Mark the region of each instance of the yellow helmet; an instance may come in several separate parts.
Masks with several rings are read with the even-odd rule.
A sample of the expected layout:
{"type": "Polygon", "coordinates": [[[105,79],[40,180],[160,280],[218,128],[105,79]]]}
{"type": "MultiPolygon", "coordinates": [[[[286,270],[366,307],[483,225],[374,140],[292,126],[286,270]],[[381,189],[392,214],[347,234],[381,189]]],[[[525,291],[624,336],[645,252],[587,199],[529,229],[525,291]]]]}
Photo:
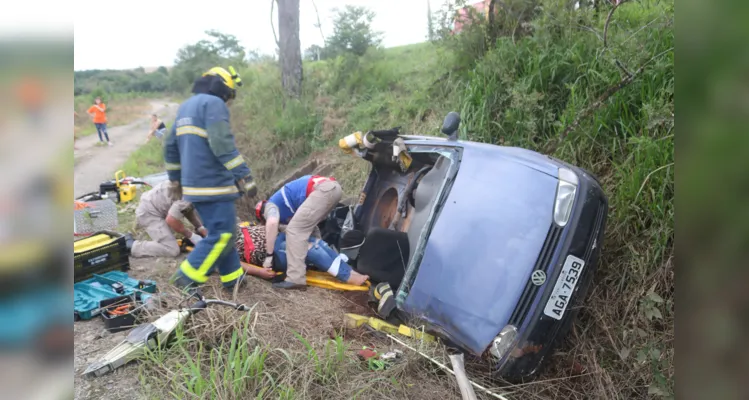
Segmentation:
{"type": "Polygon", "coordinates": [[[221,67],[214,67],[202,75],[203,77],[210,75],[217,76],[221,78],[224,83],[229,89],[234,90],[238,87],[242,86],[242,82],[240,77],[235,70],[233,66],[229,66],[229,71],[221,67]]]}

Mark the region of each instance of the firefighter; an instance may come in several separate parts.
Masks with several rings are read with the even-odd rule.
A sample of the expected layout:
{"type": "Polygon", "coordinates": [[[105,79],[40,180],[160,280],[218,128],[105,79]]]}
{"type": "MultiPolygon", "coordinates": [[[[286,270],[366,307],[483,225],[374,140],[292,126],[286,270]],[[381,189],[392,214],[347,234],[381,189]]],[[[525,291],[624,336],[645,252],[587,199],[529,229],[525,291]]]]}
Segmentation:
{"type": "Polygon", "coordinates": [[[196,245],[207,235],[207,230],[203,226],[192,204],[183,200],[173,200],[169,194],[169,188],[170,182],[165,181],[143,194],[136,210],[136,225],[145,229],[152,241],[135,240],[127,242],[133,257],[177,257],[181,252],[173,231],[179,233],[196,245]],[[195,228],[196,232],[190,232],[181,221],[184,216],[195,228]]]}
{"type": "Polygon", "coordinates": [[[273,287],[279,289],[301,289],[306,288],[306,267],[305,260],[308,248],[308,240],[315,227],[326,218],[342,197],[342,190],[340,185],[334,178],[318,176],[306,175],[288,183],[275,193],[266,201],[260,201],[255,208],[256,218],[266,226],[266,257],[262,267],[270,267],[272,263],[274,246],[278,232],[279,224],[286,224],[286,239],[287,275],[285,281],[273,283],[273,287]]]}
{"type": "Polygon", "coordinates": [[[257,191],[250,169],[236,148],[233,134],[230,129],[228,103],[235,98],[237,87],[241,86],[241,79],[231,66],[228,71],[220,67],[214,67],[195,81],[192,91],[194,95],[179,106],[175,122],[165,138],[164,155],[170,182],[170,194],[174,199],[183,198],[194,205],[208,233],[181,264],[173,279],[173,283],[179,287],[195,286],[205,283],[214,269],[218,270],[224,288],[232,288],[245,278],[235,246],[236,200],[244,194],[253,197],[257,191]]]}

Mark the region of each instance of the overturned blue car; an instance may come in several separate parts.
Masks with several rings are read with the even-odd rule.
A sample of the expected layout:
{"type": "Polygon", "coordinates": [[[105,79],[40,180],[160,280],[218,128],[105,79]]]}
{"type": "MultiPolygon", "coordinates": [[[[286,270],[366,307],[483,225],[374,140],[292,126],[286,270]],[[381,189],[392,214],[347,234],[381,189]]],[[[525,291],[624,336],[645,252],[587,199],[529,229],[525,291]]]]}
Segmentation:
{"type": "Polygon", "coordinates": [[[373,165],[357,203],[349,211],[339,246],[343,252],[355,247],[357,251],[350,255],[357,271],[370,275],[373,282],[388,282],[396,298],[394,313],[413,326],[422,326],[449,345],[490,361],[496,374],[505,379],[524,379],[533,377],[569,329],[592,281],[597,265],[607,219],[608,201],[597,179],[587,171],[554,158],[520,148],[498,146],[457,140],[459,116],[452,112],[445,120],[443,131],[448,138],[402,135],[398,130],[374,131],[342,139],[340,145],[344,150],[356,152],[373,165]],[[360,243],[346,243],[352,231],[362,238],[360,243]]]}

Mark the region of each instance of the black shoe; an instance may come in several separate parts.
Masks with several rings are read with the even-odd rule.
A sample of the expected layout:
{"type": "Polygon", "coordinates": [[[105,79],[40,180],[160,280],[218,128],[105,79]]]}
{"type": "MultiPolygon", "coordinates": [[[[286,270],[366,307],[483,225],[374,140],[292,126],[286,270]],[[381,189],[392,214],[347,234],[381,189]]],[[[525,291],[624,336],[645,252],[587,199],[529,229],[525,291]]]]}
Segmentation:
{"type": "Polygon", "coordinates": [[[272,284],[272,287],[275,289],[298,290],[306,290],[307,286],[307,285],[302,284],[298,284],[287,281],[283,281],[281,282],[277,282],[272,284]]]}
{"type": "Polygon", "coordinates": [[[132,253],[131,252],[134,241],[134,239],[132,235],[128,233],[126,233],[125,235],[124,233],[125,242],[128,254],[132,253]]]}

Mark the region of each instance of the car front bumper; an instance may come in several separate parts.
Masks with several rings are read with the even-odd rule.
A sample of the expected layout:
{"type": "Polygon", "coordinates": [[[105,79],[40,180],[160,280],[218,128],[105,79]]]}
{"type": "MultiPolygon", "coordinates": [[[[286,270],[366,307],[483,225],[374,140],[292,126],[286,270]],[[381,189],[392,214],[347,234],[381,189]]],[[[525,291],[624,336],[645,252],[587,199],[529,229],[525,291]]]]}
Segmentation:
{"type": "MultiPolygon", "coordinates": [[[[520,380],[531,377],[537,373],[544,360],[569,330],[590,287],[597,265],[604,234],[608,208],[607,200],[598,183],[591,179],[585,179],[581,173],[580,197],[576,202],[573,218],[561,232],[557,233],[559,240],[549,254],[551,261],[546,269],[547,277],[546,283],[536,292],[529,292],[533,289],[530,284],[526,289],[526,293],[533,293],[525,297],[525,311],[521,314],[515,313],[509,322],[518,328],[518,336],[514,344],[495,366],[495,373],[504,379],[513,380],[520,380]],[[585,265],[562,318],[558,320],[545,315],[544,308],[553,290],[568,254],[584,259],[585,265]]],[[[553,227],[550,231],[550,237],[556,233],[553,227]]],[[[520,302],[518,309],[523,306],[520,302]]]]}

